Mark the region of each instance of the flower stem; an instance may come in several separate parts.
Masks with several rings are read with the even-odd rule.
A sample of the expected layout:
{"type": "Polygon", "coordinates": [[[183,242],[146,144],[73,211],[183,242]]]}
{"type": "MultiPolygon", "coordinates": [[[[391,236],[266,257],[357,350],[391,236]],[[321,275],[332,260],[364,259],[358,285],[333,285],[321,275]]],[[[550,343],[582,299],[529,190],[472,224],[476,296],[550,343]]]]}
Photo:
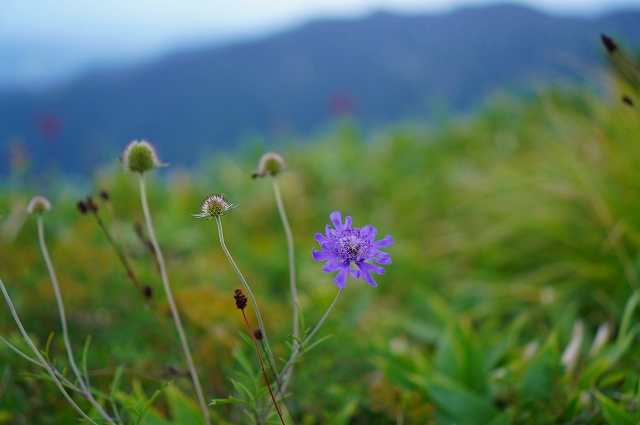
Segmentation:
{"type": "Polygon", "coordinates": [[[37,214],[37,220],[38,238],[41,251],[50,276],[56,300],[61,323],[63,338],[70,366],[77,380],[79,385],[89,402],[93,405],[103,418],[107,419],[114,423],[109,416],[95,399],[91,393],[74,360],[72,348],[68,332],[68,328],[62,295],[54,268],[48,252],[44,236],[44,227],[42,214],[37,214]]]}
{"type": "Polygon", "coordinates": [[[296,347],[290,358],[285,365],[278,376],[277,382],[283,382],[282,387],[282,391],[284,391],[288,380],[282,381],[284,376],[285,376],[296,360],[302,349],[313,337],[327,318],[329,314],[332,310],[343,292],[344,288],[340,288],[340,289],[334,300],[318,323],[308,336],[298,345],[296,347]]]}
{"type": "Polygon", "coordinates": [[[271,387],[264,365],[257,342],[256,337],[249,323],[244,309],[242,309],[243,318],[250,334],[260,363],[261,368],[265,381],[271,397],[273,404],[275,407],[279,417],[282,424],[285,425],[281,410],[276,400],[271,387]]]}
{"type": "Polygon", "coordinates": [[[266,330],[255,298],[247,282],[234,261],[225,244],[224,239],[222,225],[220,216],[215,216],[217,224],[220,242],[221,246],[229,261],[242,283],[250,298],[261,330],[263,334],[263,339],[267,348],[266,352],[271,364],[275,364],[268,340],[266,330]]]}
{"type": "Polygon", "coordinates": [[[154,232],[148,205],[145,186],[144,174],[139,172],[139,182],[141,201],[148,233],[157,259],[163,285],[167,299],[176,327],[193,383],[204,419],[206,425],[211,425],[211,420],[210,415],[206,405],[204,396],[184,331],[176,304],[173,297],[169,282],[163,255],[161,251],[154,232]]]}
{"type": "Polygon", "coordinates": [[[276,178],[272,178],[274,193],[277,206],[287,239],[288,251],[289,273],[291,297],[293,313],[293,335],[297,338],[299,338],[299,307],[295,271],[295,266],[294,245],[292,233],[280,192],[276,178]]]}
{"type": "MultiPolygon", "coordinates": [[[[91,424],[98,425],[95,421],[88,416],[75,402],[64,388],[54,371],[35,345],[27,333],[23,325],[18,316],[14,306],[2,280],[0,278],[0,288],[8,305],[15,322],[17,325],[23,337],[44,368],[45,368],[55,384],[69,403],[80,415],[91,423],[91,424]]],[[[105,420],[112,424],[116,424],[106,415],[105,420]]],[[[86,397],[86,393],[82,391],[82,395],[86,397]]]]}

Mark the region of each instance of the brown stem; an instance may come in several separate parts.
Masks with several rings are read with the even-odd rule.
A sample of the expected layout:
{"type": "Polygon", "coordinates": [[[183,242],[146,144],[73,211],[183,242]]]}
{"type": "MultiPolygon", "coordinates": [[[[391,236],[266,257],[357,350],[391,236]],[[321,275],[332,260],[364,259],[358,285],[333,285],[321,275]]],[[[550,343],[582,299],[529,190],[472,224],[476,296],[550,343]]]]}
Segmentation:
{"type": "Polygon", "coordinates": [[[244,309],[241,309],[242,313],[250,335],[254,344],[255,349],[259,360],[262,372],[267,386],[272,400],[282,424],[286,425],[282,416],[282,413],[273,393],[264,365],[254,332],[253,332],[249,323],[246,315],[244,309]]]}

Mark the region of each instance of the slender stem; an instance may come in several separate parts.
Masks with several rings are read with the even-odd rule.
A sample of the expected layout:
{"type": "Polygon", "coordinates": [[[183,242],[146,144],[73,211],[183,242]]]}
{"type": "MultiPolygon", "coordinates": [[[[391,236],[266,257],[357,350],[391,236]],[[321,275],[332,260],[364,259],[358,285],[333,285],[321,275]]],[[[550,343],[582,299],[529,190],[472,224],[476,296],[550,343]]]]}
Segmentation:
{"type": "Polygon", "coordinates": [[[244,309],[242,309],[243,318],[250,334],[260,363],[261,368],[266,384],[272,400],[282,424],[285,425],[279,405],[278,405],[274,395],[267,375],[257,342],[255,335],[249,323],[244,309]]]}
{"type": "MultiPolygon", "coordinates": [[[[161,319],[153,301],[145,296],[144,291],[127,255],[121,235],[117,231],[116,233],[119,240],[118,244],[112,236],[98,212],[94,212],[93,214],[98,224],[106,238],[117,254],[126,271],[126,276],[133,282],[137,292],[142,296],[149,309],[151,310],[156,320],[161,327],[165,336],[168,347],[170,351],[175,352],[175,348],[173,344],[175,343],[175,336],[168,331],[165,321],[161,319]]],[[[111,221],[116,222],[110,202],[108,204],[109,210],[111,217],[111,221]]]]}
{"type": "Polygon", "coordinates": [[[130,263],[128,258],[125,253],[123,247],[117,244],[111,235],[104,222],[98,214],[97,212],[93,212],[94,216],[98,224],[101,229],[107,240],[114,249],[119,259],[125,268],[127,277],[133,282],[136,287],[137,291],[141,294],[144,292],[133,269],[130,263]]]}
{"type": "MultiPolygon", "coordinates": [[[[2,280],[0,278],[0,287],[14,319],[23,337],[42,365],[48,372],[55,384],[72,407],[84,418],[94,425],[98,425],[95,421],[88,416],[75,402],[64,388],[62,384],[54,372],[52,368],[44,358],[27,333],[23,325],[18,316],[14,306],[2,280]]],[[[111,420],[110,423],[115,424],[111,420]]],[[[82,394],[86,397],[85,393],[82,394]]]]}
{"type": "Polygon", "coordinates": [[[156,255],[163,285],[167,299],[176,327],[190,373],[206,425],[211,425],[211,420],[210,416],[196,370],[182,325],[177,307],[173,297],[169,282],[163,255],[161,251],[154,232],[148,205],[144,179],[144,173],[139,173],[139,182],[141,201],[148,233],[156,255]]]}
{"type": "MultiPolygon", "coordinates": [[[[283,377],[291,367],[296,360],[302,349],[313,337],[327,318],[329,314],[332,310],[343,292],[344,288],[341,288],[330,306],[318,323],[308,336],[298,345],[296,347],[290,358],[283,368],[278,377],[278,381],[282,381],[283,377]]],[[[283,392],[286,385],[286,380],[283,384],[283,392]]]]}
{"type": "Polygon", "coordinates": [[[275,199],[284,229],[286,235],[288,250],[289,274],[291,297],[293,313],[293,335],[297,338],[299,338],[299,309],[298,296],[296,282],[295,268],[294,245],[292,233],[287,217],[284,205],[276,178],[272,178],[275,199]]]}
{"type": "Polygon", "coordinates": [[[61,324],[64,343],[66,350],[69,363],[81,389],[86,393],[86,397],[89,401],[96,409],[102,417],[113,423],[113,421],[100,404],[96,401],[81,374],[75,362],[72,348],[69,336],[63,300],[56,273],[48,252],[44,237],[44,227],[42,214],[37,214],[37,224],[39,243],[42,254],[50,276],[58,308],[61,324]]]}
{"type": "Polygon", "coordinates": [[[222,225],[220,216],[215,216],[216,219],[221,246],[233,268],[237,274],[249,296],[255,311],[258,322],[263,334],[263,337],[267,350],[266,350],[270,363],[275,364],[268,340],[266,330],[255,298],[247,282],[234,261],[225,244],[224,239],[222,225]]]}

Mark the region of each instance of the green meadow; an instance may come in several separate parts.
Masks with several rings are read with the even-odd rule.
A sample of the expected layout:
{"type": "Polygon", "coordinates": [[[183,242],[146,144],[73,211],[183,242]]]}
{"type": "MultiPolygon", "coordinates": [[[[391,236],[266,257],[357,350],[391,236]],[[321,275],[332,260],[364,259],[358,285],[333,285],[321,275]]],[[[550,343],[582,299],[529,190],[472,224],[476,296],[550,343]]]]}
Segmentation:
{"type": "MultiPolygon", "coordinates": [[[[278,370],[294,348],[287,243],[271,185],[273,177],[251,179],[265,147],[255,142],[236,155],[220,155],[192,170],[161,168],[146,175],[151,216],[206,400],[214,424],[487,424],[635,424],[639,423],[640,353],[640,115],[637,108],[620,102],[617,87],[606,97],[585,89],[557,87],[524,99],[502,95],[465,117],[444,117],[429,126],[406,122],[374,132],[361,131],[355,123],[342,122],[308,140],[285,144],[280,150],[289,167],[276,178],[293,233],[301,330],[313,329],[339,292],[332,278],[311,255],[315,233],[323,233],[333,210],[353,217],[353,226],[375,225],[379,239],[390,234],[395,242],[385,250],[393,260],[373,286],[349,276],[343,294],[295,366],[285,395],[279,399],[283,420],[276,416],[243,315],[234,302],[234,290],[243,286],[221,248],[215,220],[196,219],[203,197],[222,192],[236,207],[221,217],[226,245],[257,299],[278,370]]],[[[53,366],[72,381],[50,277],[39,246],[35,217],[23,212],[30,197],[40,194],[50,199],[54,209],[42,215],[48,249],[62,290],[74,355],[100,404],[127,424],[159,425],[203,423],[145,228],[136,175],[114,166],[97,171],[86,194],[57,177],[42,194],[22,176],[12,176],[0,190],[0,276],[28,333],[53,366]],[[142,286],[136,287],[98,223],[97,216],[125,253],[142,286]],[[97,214],[79,212],[76,203],[90,193],[98,206],[97,214]]],[[[0,347],[0,424],[85,424],[43,369],[2,343],[0,347]]],[[[33,357],[2,298],[0,305],[0,335],[16,348],[33,357]]],[[[71,391],[75,403],[98,423],[106,423],[84,397],[71,391]]],[[[245,311],[252,326],[258,327],[251,303],[245,311]]]]}

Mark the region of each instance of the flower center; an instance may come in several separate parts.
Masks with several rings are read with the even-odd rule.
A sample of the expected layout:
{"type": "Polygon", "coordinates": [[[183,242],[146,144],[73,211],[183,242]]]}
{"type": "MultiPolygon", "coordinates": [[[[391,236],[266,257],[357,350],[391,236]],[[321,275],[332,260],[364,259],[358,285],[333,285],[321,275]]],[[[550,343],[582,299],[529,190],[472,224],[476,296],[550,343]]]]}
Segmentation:
{"type": "Polygon", "coordinates": [[[371,245],[370,243],[361,237],[359,229],[349,229],[347,230],[343,230],[341,235],[336,240],[337,245],[340,256],[351,261],[355,262],[364,260],[371,245]]]}

